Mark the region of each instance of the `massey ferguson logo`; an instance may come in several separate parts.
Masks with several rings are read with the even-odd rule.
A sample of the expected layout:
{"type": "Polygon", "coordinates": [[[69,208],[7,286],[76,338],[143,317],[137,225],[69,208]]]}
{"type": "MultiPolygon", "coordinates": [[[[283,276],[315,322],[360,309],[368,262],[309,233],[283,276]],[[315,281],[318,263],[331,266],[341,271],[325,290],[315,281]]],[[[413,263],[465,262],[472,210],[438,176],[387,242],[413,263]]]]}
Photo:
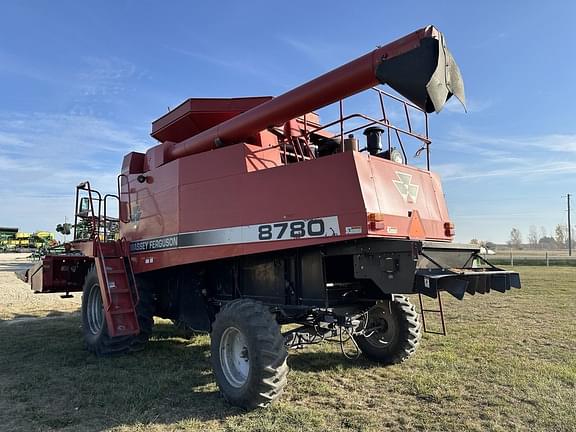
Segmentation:
{"type": "Polygon", "coordinates": [[[410,203],[415,203],[417,199],[419,190],[419,186],[411,183],[412,175],[401,172],[396,172],[397,180],[393,180],[394,185],[395,183],[396,188],[403,198],[405,202],[410,203]]]}

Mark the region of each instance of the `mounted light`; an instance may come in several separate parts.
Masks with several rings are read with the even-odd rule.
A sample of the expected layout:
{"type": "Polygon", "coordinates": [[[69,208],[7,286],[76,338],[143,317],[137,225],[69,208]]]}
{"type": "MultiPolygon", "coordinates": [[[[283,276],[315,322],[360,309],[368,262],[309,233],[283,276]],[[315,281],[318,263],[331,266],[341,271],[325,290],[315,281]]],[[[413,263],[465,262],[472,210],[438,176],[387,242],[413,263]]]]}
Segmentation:
{"type": "Polygon", "coordinates": [[[381,213],[368,213],[367,216],[369,222],[377,222],[382,221],[385,219],[385,215],[381,213]]]}
{"type": "Polygon", "coordinates": [[[453,237],[455,236],[455,232],[454,225],[452,222],[445,222],[444,225],[444,231],[446,236],[449,237],[453,237]]]}
{"type": "Polygon", "coordinates": [[[384,218],[385,220],[385,215],[381,213],[368,213],[367,216],[369,229],[372,231],[380,230],[385,229],[384,218]]]}
{"type": "Polygon", "coordinates": [[[396,163],[401,164],[405,164],[406,162],[403,155],[401,151],[394,147],[393,147],[389,150],[384,151],[381,155],[382,158],[387,159],[396,163]]]}

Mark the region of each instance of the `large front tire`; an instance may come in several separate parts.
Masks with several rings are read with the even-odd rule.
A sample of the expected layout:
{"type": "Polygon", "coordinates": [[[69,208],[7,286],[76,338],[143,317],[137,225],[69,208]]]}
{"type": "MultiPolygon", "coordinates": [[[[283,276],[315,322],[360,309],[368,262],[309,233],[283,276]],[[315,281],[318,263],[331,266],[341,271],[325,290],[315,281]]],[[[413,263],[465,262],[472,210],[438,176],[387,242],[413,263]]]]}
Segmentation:
{"type": "Polygon", "coordinates": [[[140,331],[137,336],[129,336],[111,337],[108,332],[99,282],[95,268],[91,268],[86,277],[83,288],[82,305],[82,326],[85,345],[87,350],[99,356],[103,356],[122,353],[141,349],[151,334],[153,325],[154,303],[153,293],[145,279],[137,278],[140,300],[136,307],[140,331]]]}
{"type": "Polygon", "coordinates": [[[405,296],[394,295],[392,300],[378,303],[368,311],[368,321],[366,325],[366,335],[355,335],[354,338],[364,356],[373,361],[387,365],[400,363],[406,360],[415,353],[421,338],[421,324],[415,307],[405,296]]]}
{"type": "Polygon", "coordinates": [[[217,383],[224,398],[230,403],[248,410],[267,406],[281,395],[286,384],[289,369],[287,365],[287,353],[280,327],[270,309],[255,301],[242,299],[233,301],[225,305],[216,316],[211,332],[211,357],[213,369],[217,383]]]}

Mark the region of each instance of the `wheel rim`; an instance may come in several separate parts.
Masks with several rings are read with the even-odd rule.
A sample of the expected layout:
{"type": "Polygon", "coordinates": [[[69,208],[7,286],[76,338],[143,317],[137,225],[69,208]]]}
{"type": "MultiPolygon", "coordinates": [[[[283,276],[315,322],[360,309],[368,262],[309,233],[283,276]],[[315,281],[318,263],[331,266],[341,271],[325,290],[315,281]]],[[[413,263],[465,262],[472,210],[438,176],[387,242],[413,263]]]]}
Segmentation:
{"type": "Polygon", "coordinates": [[[378,305],[368,312],[368,322],[367,329],[371,328],[375,329],[373,333],[366,338],[367,342],[376,347],[380,348],[391,344],[396,340],[399,329],[394,315],[389,305],[378,305]]]}
{"type": "Polygon", "coordinates": [[[223,373],[228,383],[234,387],[238,388],[245,384],[248,378],[250,367],[250,362],[247,344],[244,336],[236,327],[228,327],[222,335],[220,345],[220,361],[223,373]]]}
{"type": "Polygon", "coordinates": [[[87,316],[88,328],[91,334],[99,334],[102,329],[104,321],[104,311],[100,288],[99,286],[95,284],[90,291],[87,302],[87,316]]]}

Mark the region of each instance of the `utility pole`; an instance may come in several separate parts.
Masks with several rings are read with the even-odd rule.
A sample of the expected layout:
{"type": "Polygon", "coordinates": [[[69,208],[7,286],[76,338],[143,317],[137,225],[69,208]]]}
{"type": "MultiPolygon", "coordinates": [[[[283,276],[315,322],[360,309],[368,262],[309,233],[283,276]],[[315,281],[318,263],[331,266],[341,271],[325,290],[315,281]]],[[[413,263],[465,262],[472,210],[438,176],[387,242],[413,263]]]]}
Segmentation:
{"type": "Polygon", "coordinates": [[[572,235],[571,218],[570,203],[570,199],[571,195],[569,192],[567,195],[567,210],[568,216],[567,214],[568,230],[568,253],[570,257],[572,254],[572,235]]]}

